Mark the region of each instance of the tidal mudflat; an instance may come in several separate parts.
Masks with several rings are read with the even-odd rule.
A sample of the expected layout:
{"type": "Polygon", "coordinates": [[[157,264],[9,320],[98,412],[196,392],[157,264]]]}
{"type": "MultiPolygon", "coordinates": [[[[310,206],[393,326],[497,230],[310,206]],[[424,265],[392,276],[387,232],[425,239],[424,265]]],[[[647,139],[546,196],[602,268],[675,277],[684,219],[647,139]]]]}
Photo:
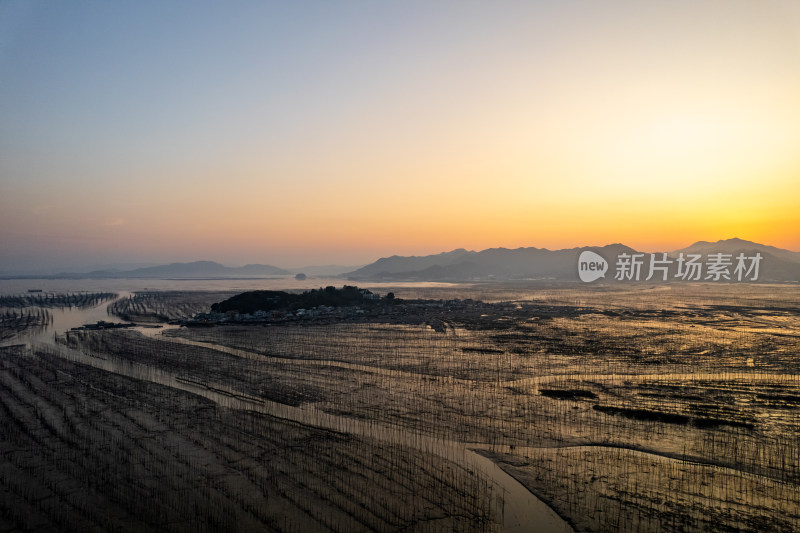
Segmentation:
{"type": "MultiPolygon", "coordinates": [[[[798,286],[701,284],[600,286],[518,284],[395,288],[398,301],[424,297],[440,303],[397,311],[200,328],[177,327],[70,331],[34,343],[10,331],[1,355],[0,404],[2,411],[2,529],[205,530],[393,530],[794,531],[800,529],[800,293],[798,286]]],[[[110,303],[121,319],[142,323],[188,318],[221,294],[149,292],[110,303]]]]}

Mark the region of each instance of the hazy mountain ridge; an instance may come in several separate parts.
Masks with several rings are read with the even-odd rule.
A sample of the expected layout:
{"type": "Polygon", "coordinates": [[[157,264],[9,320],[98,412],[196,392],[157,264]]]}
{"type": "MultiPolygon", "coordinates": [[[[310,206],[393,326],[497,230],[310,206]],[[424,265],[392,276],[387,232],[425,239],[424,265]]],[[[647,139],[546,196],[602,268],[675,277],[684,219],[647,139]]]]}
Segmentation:
{"type": "Polygon", "coordinates": [[[762,256],[759,279],[761,281],[800,281],[800,253],[736,238],[714,242],[698,241],[690,246],[670,253],[674,257],[681,253],[706,254],[720,253],[729,254],[734,258],[741,254],[748,257],[758,253],[762,256]]]}
{"type": "Polygon", "coordinates": [[[447,266],[457,263],[479,252],[469,251],[462,249],[457,249],[452,251],[428,256],[400,256],[396,255],[386,258],[382,258],[371,264],[356,270],[350,274],[362,272],[366,274],[379,273],[397,273],[422,270],[434,266],[447,266]]]}
{"type": "Polygon", "coordinates": [[[614,244],[601,247],[594,246],[551,251],[547,249],[531,247],[514,249],[500,248],[492,248],[477,252],[460,249],[440,254],[420,257],[403,257],[395,256],[382,259],[346,275],[351,279],[396,280],[443,281],[461,281],[478,278],[523,279],[564,279],[564,273],[574,273],[578,257],[583,250],[590,250],[610,256],[625,252],[632,253],[633,249],[621,244],[614,244]],[[415,269],[406,269],[413,265],[415,269]]]}
{"type": "MultiPolygon", "coordinates": [[[[578,258],[581,252],[588,250],[598,253],[609,262],[609,270],[605,279],[613,281],[616,256],[622,253],[639,253],[633,248],[617,243],[600,247],[591,246],[557,250],[530,247],[517,249],[491,248],[478,252],[459,249],[434,255],[409,257],[394,256],[382,259],[347,274],[348,279],[382,281],[465,281],[485,279],[535,279],[576,280],[578,258]]],[[[730,253],[734,257],[740,253],[751,256],[758,252],[762,257],[759,281],[800,281],[800,253],[735,238],[714,243],[699,241],[686,248],[666,253],[673,258],[681,253],[730,253]]]]}
{"type": "Polygon", "coordinates": [[[214,261],[196,261],[185,263],[174,263],[125,271],[97,271],[89,273],[89,277],[110,277],[143,278],[172,277],[185,278],[220,277],[262,277],[278,275],[286,275],[290,272],[276,266],[259,264],[251,264],[240,267],[228,267],[214,261]]]}
{"type": "Polygon", "coordinates": [[[138,268],[130,270],[108,269],[82,273],[76,272],[62,272],[50,275],[24,275],[8,276],[19,279],[32,278],[79,279],[154,278],[167,278],[190,279],[252,277],[256,278],[291,274],[286,270],[272,265],[252,264],[241,267],[228,267],[214,261],[193,261],[195,262],[176,263],[138,268]]]}
{"type": "Polygon", "coordinates": [[[363,263],[357,265],[310,265],[299,267],[286,268],[293,274],[302,273],[314,277],[340,277],[343,273],[353,271],[362,267],[363,263]]]}
{"type": "MultiPolygon", "coordinates": [[[[533,247],[509,248],[490,248],[479,252],[461,248],[427,256],[389,256],[348,272],[336,265],[316,266],[288,269],[266,264],[251,264],[240,267],[229,267],[213,261],[199,261],[143,267],[129,270],[117,269],[105,269],[82,273],[64,272],[48,275],[2,275],[3,278],[29,279],[36,278],[69,279],[165,278],[186,279],[263,278],[288,275],[303,272],[311,276],[340,276],[355,280],[382,281],[451,281],[537,279],[572,281],[577,280],[577,263],[581,252],[588,250],[598,253],[608,261],[609,267],[605,279],[611,281],[614,277],[616,257],[622,253],[637,253],[635,249],[619,243],[602,246],[589,246],[555,250],[533,247]]],[[[735,238],[715,242],[699,241],[687,247],[666,253],[673,258],[681,254],[699,254],[726,253],[735,258],[740,252],[750,257],[759,252],[762,258],[758,281],[800,281],[800,253],[735,238]]]]}
{"type": "Polygon", "coordinates": [[[732,238],[715,242],[699,241],[688,247],[672,252],[672,254],[687,253],[730,253],[737,254],[742,251],[748,251],[757,250],[762,253],[767,253],[775,257],[794,262],[800,262],[800,253],[778,248],[773,246],[760,244],[737,238],[732,238]]]}

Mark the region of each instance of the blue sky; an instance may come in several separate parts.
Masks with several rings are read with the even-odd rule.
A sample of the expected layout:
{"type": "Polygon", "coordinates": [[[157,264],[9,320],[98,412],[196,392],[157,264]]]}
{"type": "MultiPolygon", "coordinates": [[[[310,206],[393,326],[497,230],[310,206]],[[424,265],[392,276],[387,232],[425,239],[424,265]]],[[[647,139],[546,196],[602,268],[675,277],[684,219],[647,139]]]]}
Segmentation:
{"type": "Polygon", "coordinates": [[[798,215],[791,199],[800,182],[800,98],[800,4],[793,2],[502,2],[2,2],[0,9],[0,270],[103,262],[214,259],[228,264],[366,262],[391,253],[423,254],[456,248],[543,246],[554,248],[621,241],[643,249],[677,248],[693,240],[741,237],[798,250],[798,215]]]}

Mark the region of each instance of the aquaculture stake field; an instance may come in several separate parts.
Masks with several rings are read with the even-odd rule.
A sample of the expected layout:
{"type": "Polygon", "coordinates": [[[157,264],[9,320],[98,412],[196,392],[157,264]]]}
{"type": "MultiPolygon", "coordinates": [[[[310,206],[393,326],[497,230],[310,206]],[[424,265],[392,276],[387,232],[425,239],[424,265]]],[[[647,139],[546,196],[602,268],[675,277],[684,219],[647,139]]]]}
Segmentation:
{"type": "MultiPolygon", "coordinates": [[[[395,288],[396,297],[456,297],[497,302],[486,306],[443,306],[419,314],[208,327],[68,332],[49,344],[21,344],[0,348],[1,470],[0,529],[203,530],[438,530],[569,529],[546,514],[514,515],[522,484],[578,531],[796,531],[800,529],[800,290],[797,286],[691,284],[592,288],[518,284],[471,286],[455,289],[395,288]],[[484,457],[496,463],[518,481],[492,474],[484,457]]],[[[183,317],[205,300],[201,294],[151,293],[110,306],[128,320],[183,317]]]]}

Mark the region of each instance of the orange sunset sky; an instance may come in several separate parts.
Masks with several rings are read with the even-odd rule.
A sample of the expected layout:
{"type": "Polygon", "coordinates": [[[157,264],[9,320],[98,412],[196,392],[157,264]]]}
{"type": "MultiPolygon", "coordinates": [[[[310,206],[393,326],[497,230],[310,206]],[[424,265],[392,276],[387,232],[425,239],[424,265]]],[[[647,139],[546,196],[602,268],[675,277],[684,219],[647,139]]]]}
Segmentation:
{"type": "Polygon", "coordinates": [[[620,242],[644,251],[677,249],[697,241],[736,237],[800,251],[800,3],[795,1],[539,2],[32,2],[11,0],[0,3],[0,272],[53,269],[102,264],[213,260],[232,266],[260,262],[287,267],[311,264],[363,264],[387,255],[422,255],[460,248],[537,246],[553,249],[620,242]]]}

